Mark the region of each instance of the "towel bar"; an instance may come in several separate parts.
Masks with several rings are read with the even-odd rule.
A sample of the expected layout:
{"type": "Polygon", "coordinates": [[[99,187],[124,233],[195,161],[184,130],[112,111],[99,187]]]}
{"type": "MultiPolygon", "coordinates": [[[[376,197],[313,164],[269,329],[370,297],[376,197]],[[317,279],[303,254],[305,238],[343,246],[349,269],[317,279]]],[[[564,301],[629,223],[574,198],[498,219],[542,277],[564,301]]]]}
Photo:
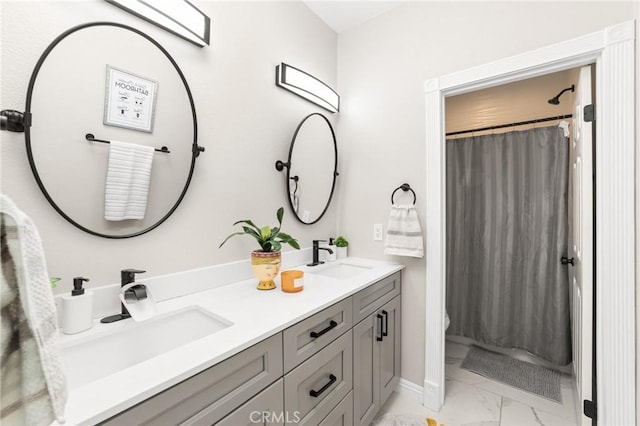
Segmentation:
{"type": "Polygon", "coordinates": [[[414,200],[413,201],[414,206],[416,202],[416,195],[414,191],[410,186],[408,183],[403,183],[403,184],[394,190],[391,196],[391,200],[392,206],[394,203],[394,199],[393,199],[396,192],[401,189],[405,192],[410,191],[413,195],[414,200]]]}
{"type": "MultiPolygon", "coordinates": [[[[92,134],[88,132],[85,136],[85,137],[87,141],[105,143],[109,144],[110,142],[111,141],[98,139],[92,134]]],[[[170,153],[170,150],[165,146],[163,146],[159,149],[155,149],[156,152],[170,153]]]]}

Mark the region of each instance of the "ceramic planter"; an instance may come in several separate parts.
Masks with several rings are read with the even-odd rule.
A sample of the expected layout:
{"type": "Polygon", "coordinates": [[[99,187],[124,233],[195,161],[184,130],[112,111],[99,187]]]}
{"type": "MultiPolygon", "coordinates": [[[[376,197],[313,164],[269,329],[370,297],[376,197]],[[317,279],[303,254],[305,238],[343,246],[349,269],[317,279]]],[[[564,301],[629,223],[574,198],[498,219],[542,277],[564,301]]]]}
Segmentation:
{"type": "Polygon", "coordinates": [[[281,252],[265,252],[257,250],[252,252],[251,257],[251,265],[253,273],[259,281],[257,288],[260,290],[270,290],[276,288],[275,282],[272,280],[278,275],[281,264],[281,252]]]}
{"type": "Polygon", "coordinates": [[[343,259],[347,257],[347,251],[348,247],[336,247],[336,255],[337,259],[343,259]]]}

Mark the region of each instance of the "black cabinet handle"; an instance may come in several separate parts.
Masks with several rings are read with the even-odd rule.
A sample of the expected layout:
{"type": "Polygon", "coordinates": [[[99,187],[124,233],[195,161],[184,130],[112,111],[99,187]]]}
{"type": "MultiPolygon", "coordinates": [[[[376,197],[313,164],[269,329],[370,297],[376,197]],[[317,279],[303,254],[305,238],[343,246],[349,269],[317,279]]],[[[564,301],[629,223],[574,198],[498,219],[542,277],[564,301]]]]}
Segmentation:
{"type": "Polygon", "coordinates": [[[376,317],[378,321],[379,319],[379,325],[378,329],[380,333],[380,335],[378,336],[376,336],[376,341],[383,341],[384,334],[383,331],[383,317],[381,314],[377,314],[376,317]]]}
{"type": "Polygon", "coordinates": [[[384,310],[381,310],[383,317],[384,315],[384,320],[383,322],[384,326],[382,334],[384,337],[388,336],[388,312],[384,310]]]}
{"type": "Polygon", "coordinates": [[[338,325],[337,321],[331,320],[329,326],[318,332],[314,331],[310,332],[310,337],[313,338],[317,338],[325,334],[338,325]]]}
{"type": "Polygon", "coordinates": [[[573,257],[569,258],[564,256],[562,257],[561,258],[561,264],[565,265],[570,264],[573,266],[575,266],[574,263],[574,259],[573,257]]]}
{"type": "Polygon", "coordinates": [[[324,385],[320,390],[312,390],[309,392],[310,396],[314,397],[318,397],[320,395],[330,387],[337,379],[336,375],[330,374],[329,377],[329,382],[324,385]]]}

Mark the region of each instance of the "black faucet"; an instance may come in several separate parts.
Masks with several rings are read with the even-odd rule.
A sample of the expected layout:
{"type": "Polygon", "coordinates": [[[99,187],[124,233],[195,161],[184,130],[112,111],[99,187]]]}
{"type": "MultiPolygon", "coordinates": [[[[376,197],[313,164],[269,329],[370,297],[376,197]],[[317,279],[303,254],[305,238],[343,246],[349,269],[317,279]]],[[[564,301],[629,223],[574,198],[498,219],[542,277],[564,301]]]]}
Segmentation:
{"type": "MultiPolygon", "coordinates": [[[[131,269],[125,269],[121,271],[121,288],[128,284],[135,282],[135,275],[141,273],[147,272],[143,270],[131,269]]],[[[132,317],[122,302],[121,304],[121,313],[109,316],[101,319],[101,323],[109,323],[132,317]]],[[[146,290],[143,298],[141,293],[139,299],[146,298],[146,290]]],[[[138,291],[134,290],[138,299],[138,291]]]]}
{"type": "Polygon", "coordinates": [[[319,247],[319,243],[322,242],[326,242],[326,240],[313,240],[312,259],[312,263],[306,265],[309,266],[316,266],[325,262],[323,261],[319,261],[319,251],[321,250],[325,250],[329,252],[330,255],[334,252],[330,248],[324,247],[319,247]]]}

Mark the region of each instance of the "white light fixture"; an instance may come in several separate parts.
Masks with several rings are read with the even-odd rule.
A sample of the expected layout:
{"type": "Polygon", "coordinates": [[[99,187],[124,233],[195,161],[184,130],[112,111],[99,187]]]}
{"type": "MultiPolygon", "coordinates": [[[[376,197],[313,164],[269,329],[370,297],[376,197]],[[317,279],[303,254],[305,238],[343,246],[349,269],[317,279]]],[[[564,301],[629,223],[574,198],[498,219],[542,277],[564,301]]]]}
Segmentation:
{"type": "Polygon", "coordinates": [[[210,40],[210,18],[202,12],[187,0],[106,0],[106,1],[158,26],[163,28],[188,41],[202,47],[209,44],[210,40]]]}
{"type": "Polygon", "coordinates": [[[315,77],[301,70],[284,63],[276,66],[276,85],[310,101],[327,110],[334,113],[339,111],[340,97],[333,89],[315,77]]]}

